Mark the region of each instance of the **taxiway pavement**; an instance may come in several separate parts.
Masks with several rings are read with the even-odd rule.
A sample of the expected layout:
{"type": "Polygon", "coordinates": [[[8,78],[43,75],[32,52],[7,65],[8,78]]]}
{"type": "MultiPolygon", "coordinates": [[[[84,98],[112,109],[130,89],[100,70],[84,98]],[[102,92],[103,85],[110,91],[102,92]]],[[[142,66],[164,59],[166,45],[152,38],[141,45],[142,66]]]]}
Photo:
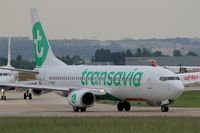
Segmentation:
{"type": "Polygon", "coordinates": [[[166,116],[173,117],[177,116],[192,117],[200,117],[200,108],[170,108],[170,112],[164,112],[166,113],[160,112],[160,107],[140,107],[136,106],[131,108],[131,111],[127,112],[118,112],[116,106],[117,105],[97,104],[92,107],[87,109],[87,112],[73,112],[72,108],[67,102],[67,98],[59,96],[54,93],[51,93],[45,94],[41,96],[33,96],[33,100],[23,100],[23,93],[19,92],[10,92],[6,93],[7,97],[7,101],[1,101],[0,104],[0,117],[13,117],[11,116],[20,117],[57,117],[55,116],[64,117],[92,117],[113,116],[121,117],[138,116],[166,116]]]}

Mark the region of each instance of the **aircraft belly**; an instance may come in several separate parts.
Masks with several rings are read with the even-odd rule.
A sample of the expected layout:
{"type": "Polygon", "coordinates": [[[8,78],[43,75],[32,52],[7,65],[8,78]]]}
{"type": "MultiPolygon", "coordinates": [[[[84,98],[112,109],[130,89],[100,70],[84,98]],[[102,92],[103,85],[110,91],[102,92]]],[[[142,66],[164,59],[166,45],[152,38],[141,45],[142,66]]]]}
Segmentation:
{"type": "Polygon", "coordinates": [[[141,91],[137,88],[129,87],[114,87],[110,89],[109,88],[109,93],[116,97],[118,97],[118,98],[123,100],[132,99],[142,99],[141,91]]]}

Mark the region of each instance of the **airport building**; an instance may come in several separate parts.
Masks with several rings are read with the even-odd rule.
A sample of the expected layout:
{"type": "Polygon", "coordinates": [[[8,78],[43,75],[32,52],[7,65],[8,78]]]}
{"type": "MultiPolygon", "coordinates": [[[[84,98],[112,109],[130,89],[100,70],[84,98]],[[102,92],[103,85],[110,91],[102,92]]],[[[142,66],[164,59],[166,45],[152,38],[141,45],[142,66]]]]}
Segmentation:
{"type": "Polygon", "coordinates": [[[152,53],[158,51],[162,52],[163,55],[173,56],[173,51],[176,49],[172,48],[158,47],[154,48],[152,48],[152,53]]]}
{"type": "Polygon", "coordinates": [[[111,62],[86,62],[85,66],[86,65],[98,65],[96,66],[101,65],[113,65],[115,63],[111,62]]]}
{"type": "Polygon", "coordinates": [[[184,66],[200,66],[200,56],[181,56],[175,57],[170,56],[168,57],[126,57],[126,65],[150,65],[150,64],[148,60],[152,59],[156,60],[157,64],[161,66],[181,66],[179,65],[184,66]]]}

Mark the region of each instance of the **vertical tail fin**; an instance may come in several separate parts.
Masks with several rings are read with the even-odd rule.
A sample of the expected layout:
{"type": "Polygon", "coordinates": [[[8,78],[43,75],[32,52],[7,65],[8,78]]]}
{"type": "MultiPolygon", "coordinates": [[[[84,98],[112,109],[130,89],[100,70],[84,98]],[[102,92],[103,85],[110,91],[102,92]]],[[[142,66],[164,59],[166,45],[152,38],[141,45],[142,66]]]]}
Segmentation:
{"type": "Polygon", "coordinates": [[[11,43],[11,38],[9,36],[8,41],[8,53],[7,62],[7,66],[11,66],[11,45],[10,47],[11,43]]]}
{"type": "Polygon", "coordinates": [[[43,29],[40,21],[39,16],[36,9],[35,8],[31,8],[30,10],[32,23],[32,33],[33,37],[34,51],[35,57],[36,67],[47,67],[56,66],[60,66],[67,65],[55,57],[51,49],[49,42],[46,37],[45,33],[43,29]]]}
{"type": "Polygon", "coordinates": [[[152,59],[150,61],[151,66],[156,67],[158,66],[156,62],[156,60],[152,59]]]}

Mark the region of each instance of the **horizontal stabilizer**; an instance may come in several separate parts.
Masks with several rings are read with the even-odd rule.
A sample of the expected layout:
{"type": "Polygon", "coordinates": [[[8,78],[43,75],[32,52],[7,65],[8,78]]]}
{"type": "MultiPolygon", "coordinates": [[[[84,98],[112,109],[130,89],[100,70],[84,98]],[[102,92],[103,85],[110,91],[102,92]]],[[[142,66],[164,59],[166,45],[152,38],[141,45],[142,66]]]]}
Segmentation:
{"type": "Polygon", "coordinates": [[[0,67],[0,69],[6,70],[17,71],[23,73],[31,73],[38,74],[39,72],[34,70],[22,69],[8,68],[4,67],[0,67]]]}

